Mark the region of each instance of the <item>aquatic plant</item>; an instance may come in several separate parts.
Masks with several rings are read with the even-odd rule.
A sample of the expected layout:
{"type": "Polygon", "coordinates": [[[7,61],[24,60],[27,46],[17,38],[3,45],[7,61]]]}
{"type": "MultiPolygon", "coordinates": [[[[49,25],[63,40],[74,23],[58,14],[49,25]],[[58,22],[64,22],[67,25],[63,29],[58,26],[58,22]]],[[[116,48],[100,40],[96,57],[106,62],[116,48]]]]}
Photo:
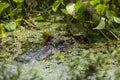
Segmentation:
{"type": "MultiPolygon", "coordinates": [[[[89,32],[88,35],[91,31],[91,34],[95,32],[96,31],[97,31],[96,35],[98,32],[100,36],[101,33],[106,39],[110,40],[110,38],[108,37],[112,36],[119,40],[119,27],[118,29],[120,22],[120,17],[119,19],[120,15],[119,16],[120,7],[119,9],[120,5],[119,6],[120,1],[118,0],[117,1],[107,0],[102,1],[100,0],[72,0],[68,2],[67,1],[67,5],[64,0],[56,0],[54,3],[52,8],[54,12],[60,11],[66,15],[67,17],[67,21],[69,25],[75,20],[77,20],[75,24],[78,23],[80,23],[72,27],[76,28],[77,26],[77,29],[81,28],[81,26],[86,29],[87,29],[86,31],[89,32]]],[[[84,32],[82,35],[86,34],[86,32],[84,32]]],[[[71,26],[69,28],[73,26],[71,24],[71,26]]]]}

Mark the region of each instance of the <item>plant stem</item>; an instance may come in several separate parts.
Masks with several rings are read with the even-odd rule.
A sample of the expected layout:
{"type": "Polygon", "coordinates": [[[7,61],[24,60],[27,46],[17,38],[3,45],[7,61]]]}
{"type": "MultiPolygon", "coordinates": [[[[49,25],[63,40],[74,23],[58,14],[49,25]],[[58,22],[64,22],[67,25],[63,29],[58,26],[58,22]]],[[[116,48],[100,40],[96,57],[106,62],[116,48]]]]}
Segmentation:
{"type": "Polygon", "coordinates": [[[104,37],[108,40],[110,41],[110,38],[105,35],[101,30],[99,30],[104,37]]]}
{"type": "Polygon", "coordinates": [[[119,39],[112,31],[109,31],[118,41],[119,39]]]}

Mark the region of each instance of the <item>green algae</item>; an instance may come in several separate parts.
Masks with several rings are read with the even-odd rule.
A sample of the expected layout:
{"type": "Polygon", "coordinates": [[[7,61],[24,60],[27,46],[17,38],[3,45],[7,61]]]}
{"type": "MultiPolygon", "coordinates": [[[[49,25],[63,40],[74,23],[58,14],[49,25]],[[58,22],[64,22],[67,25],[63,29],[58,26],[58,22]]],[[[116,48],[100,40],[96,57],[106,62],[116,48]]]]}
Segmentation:
{"type": "Polygon", "coordinates": [[[113,41],[115,40],[103,42],[102,41],[91,43],[84,43],[84,44],[77,42],[75,44],[64,52],[57,51],[56,53],[42,60],[38,61],[33,60],[32,62],[25,64],[14,61],[14,58],[20,54],[24,54],[26,50],[27,51],[35,51],[40,45],[43,41],[42,37],[42,33],[45,31],[48,31],[54,35],[52,36],[57,36],[62,33],[61,32],[61,31],[56,30],[63,25],[64,28],[65,24],[59,24],[55,23],[50,26],[47,26],[51,24],[46,24],[46,23],[42,26],[43,23],[40,23],[40,29],[36,30],[27,29],[23,27],[22,27],[18,30],[8,33],[6,38],[2,38],[1,41],[0,48],[0,58],[2,59],[0,65],[0,69],[1,71],[0,76],[0,80],[6,80],[4,79],[11,80],[87,80],[91,79],[98,80],[112,80],[120,79],[120,54],[119,55],[120,51],[120,41],[113,41]],[[54,26],[53,27],[53,28],[50,27],[54,26]],[[57,24],[57,28],[56,26],[57,24]]]}
{"type": "MultiPolygon", "coordinates": [[[[57,53],[47,58],[40,61],[33,60],[32,62],[25,64],[16,62],[12,63],[5,64],[7,69],[6,73],[10,73],[11,74],[6,74],[9,79],[9,76],[15,77],[12,75],[16,75],[19,74],[15,72],[19,71],[16,69],[19,69],[20,72],[19,77],[16,78],[19,80],[25,80],[27,79],[32,80],[30,79],[39,80],[54,80],[52,79],[59,80],[77,80],[75,79],[82,80],[87,80],[92,79],[99,80],[97,79],[108,80],[113,79],[115,80],[120,78],[119,73],[120,67],[119,58],[120,54],[119,44],[115,46],[111,48],[111,50],[110,52],[107,48],[108,44],[110,46],[114,45],[110,42],[103,43],[97,42],[90,45],[86,44],[81,44],[77,43],[72,47],[71,47],[65,52],[55,52],[57,53]],[[9,72],[12,70],[14,72],[9,72]],[[107,43],[107,47],[106,45],[107,43]],[[96,44],[96,48],[95,46],[96,44]],[[87,45],[87,49],[86,47],[87,45]],[[117,46],[117,48],[115,47],[117,46]],[[32,74],[29,74],[30,73],[32,74]]],[[[118,43],[120,42],[115,42],[118,43]]],[[[2,80],[2,78],[0,79],[2,80]]]]}

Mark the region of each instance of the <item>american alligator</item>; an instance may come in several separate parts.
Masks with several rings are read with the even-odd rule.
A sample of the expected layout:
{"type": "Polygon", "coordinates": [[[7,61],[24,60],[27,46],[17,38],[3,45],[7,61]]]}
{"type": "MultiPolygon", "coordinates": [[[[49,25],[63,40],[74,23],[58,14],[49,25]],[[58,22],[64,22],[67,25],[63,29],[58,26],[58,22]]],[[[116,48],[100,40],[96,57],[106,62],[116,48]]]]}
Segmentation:
{"type": "Polygon", "coordinates": [[[69,46],[74,44],[74,39],[71,37],[67,38],[69,37],[58,37],[56,38],[54,37],[49,39],[41,45],[38,49],[39,50],[37,50],[34,52],[27,52],[22,55],[19,56],[15,58],[16,61],[25,63],[29,62],[33,60],[38,60],[38,61],[43,59],[47,57],[51,54],[53,54],[57,51],[55,50],[65,51],[68,47],[69,46]]]}

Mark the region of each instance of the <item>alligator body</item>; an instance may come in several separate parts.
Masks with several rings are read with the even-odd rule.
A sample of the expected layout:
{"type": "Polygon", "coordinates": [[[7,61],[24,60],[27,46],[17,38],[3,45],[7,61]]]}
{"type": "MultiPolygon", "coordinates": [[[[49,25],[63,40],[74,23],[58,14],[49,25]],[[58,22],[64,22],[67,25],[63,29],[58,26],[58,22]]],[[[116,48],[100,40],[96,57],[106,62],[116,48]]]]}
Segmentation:
{"type": "Polygon", "coordinates": [[[74,43],[73,40],[74,42],[73,38],[67,38],[69,37],[65,38],[67,37],[64,37],[60,38],[52,38],[47,41],[40,46],[35,52],[27,52],[22,55],[19,56],[14,59],[19,62],[27,63],[33,60],[37,60],[38,61],[43,59],[47,57],[51,54],[53,54],[57,51],[55,50],[64,51],[69,47],[67,46],[69,46],[73,44],[74,43]]]}

